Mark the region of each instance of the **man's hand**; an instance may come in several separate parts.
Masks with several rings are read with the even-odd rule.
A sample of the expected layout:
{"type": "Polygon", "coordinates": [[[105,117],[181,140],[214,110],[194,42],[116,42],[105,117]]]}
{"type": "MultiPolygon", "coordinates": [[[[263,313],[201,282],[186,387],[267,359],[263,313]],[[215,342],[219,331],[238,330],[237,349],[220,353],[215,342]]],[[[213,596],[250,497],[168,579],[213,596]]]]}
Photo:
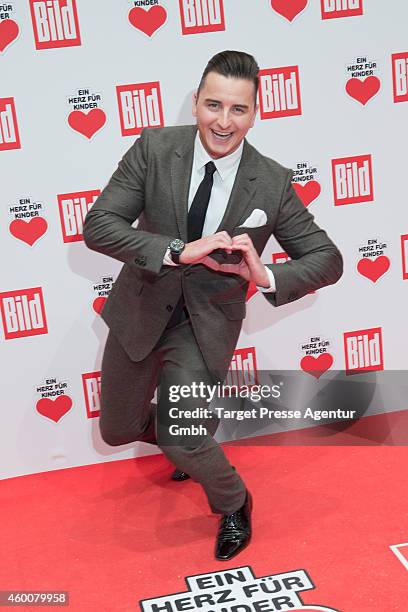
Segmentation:
{"type": "Polygon", "coordinates": [[[213,251],[220,248],[225,250],[229,255],[232,251],[233,240],[226,231],[222,231],[215,234],[207,236],[193,242],[187,243],[179,258],[179,262],[182,264],[193,264],[204,263],[207,265],[203,260],[213,251]]]}
{"type": "Polygon", "coordinates": [[[258,286],[269,288],[270,284],[270,280],[263,263],[262,263],[250,237],[246,234],[241,234],[234,237],[233,236],[228,252],[237,251],[242,251],[243,258],[239,264],[220,264],[210,257],[206,256],[201,262],[199,262],[216,271],[240,275],[243,278],[248,281],[252,281],[258,286]]]}

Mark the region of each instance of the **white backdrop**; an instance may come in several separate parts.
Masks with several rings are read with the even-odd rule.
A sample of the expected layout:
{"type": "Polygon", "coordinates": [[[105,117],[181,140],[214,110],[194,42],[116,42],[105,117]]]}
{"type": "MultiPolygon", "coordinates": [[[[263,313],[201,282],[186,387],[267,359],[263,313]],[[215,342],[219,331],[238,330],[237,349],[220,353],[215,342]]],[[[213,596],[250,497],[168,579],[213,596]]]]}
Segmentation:
{"type": "MultiPolygon", "coordinates": [[[[1,435],[2,477],[6,477],[135,456],[155,451],[143,443],[112,449],[101,441],[97,425],[99,370],[107,330],[98,313],[122,264],[86,249],[81,237],[82,218],[143,126],[192,124],[191,98],[205,64],[214,53],[224,49],[242,49],[255,55],[261,68],[261,110],[248,139],[262,152],[296,171],[299,195],[343,252],[346,273],[338,284],[278,309],[271,308],[260,294],[248,294],[247,313],[233,366],[240,369],[239,356],[255,356],[258,369],[301,370],[308,384],[319,384],[318,371],[348,370],[357,379],[367,371],[408,370],[407,344],[408,236],[407,200],[404,179],[407,166],[408,86],[407,2],[370,0],[195,0],[103,1],[69,0],[10,2],[0,4],[0,87],[1,229],[2,269],[0,286],[2,379],[1,435]]],[[[391,387],[370,406],[372,411],[402,410],[407,407],[391,387]]],[[[281,249],[272,239],[262,255],[265,262],[282,260],[281,249]]]]}

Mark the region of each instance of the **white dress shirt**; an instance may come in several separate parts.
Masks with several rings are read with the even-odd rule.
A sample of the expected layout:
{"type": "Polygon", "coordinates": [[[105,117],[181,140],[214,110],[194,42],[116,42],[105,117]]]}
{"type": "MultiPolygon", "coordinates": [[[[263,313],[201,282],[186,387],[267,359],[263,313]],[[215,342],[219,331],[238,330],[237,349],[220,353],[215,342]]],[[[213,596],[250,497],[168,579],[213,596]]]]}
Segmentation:
{"type": "MultiPolygon", "coordinates": [[[[210,160],[215,164],[216,171],[213,175],[213,184],[204,224],[202,235],[203,237],[216,233],[223,217],[228,203],[238,169],[242,154],[243,148],[243,141],[235,151],[225,157],[214,159],[209,155],[202,145],[198,130],[194,146],[194,153],[188,200],[188,211],[190,208],[197,190],[204,177],[205,171],[205,166],[210,160]]],[[[271,270],[265,266],[270,282],[270,286],[268,288],[257,286],[260,291],[267,292],[275,292],[276,288],[274,276],[271,270]]],[[[163,263],[166,265],[178,265],[172,261],[170,254],[170,249],[168,248],[164,257],[163,263]]]]}

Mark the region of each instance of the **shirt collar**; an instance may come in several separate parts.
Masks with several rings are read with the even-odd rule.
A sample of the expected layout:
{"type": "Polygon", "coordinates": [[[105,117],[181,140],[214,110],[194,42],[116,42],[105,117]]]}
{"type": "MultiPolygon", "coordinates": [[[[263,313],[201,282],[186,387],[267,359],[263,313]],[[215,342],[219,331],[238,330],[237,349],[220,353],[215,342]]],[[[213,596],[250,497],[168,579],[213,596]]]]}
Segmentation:
{"type": "Polygon", "coordinates": [[[214,159],[210,156],[203,146],[200,138],[198,130],[197,131],[194,146],[194,163],[197,170],[203,168],[210,160],[214,163],[221,179],[224,181],[226,178],[232,171],[237,169],[242,156],[244,140],[242,141],[237,149],[230,154],[222,158],[214,159]]]}

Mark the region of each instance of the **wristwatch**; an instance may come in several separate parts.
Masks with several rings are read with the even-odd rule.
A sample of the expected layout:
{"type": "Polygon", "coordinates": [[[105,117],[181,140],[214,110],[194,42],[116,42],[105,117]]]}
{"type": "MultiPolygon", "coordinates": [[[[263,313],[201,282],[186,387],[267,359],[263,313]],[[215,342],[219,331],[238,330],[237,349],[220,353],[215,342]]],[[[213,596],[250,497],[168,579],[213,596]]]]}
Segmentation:
{"type": "Polygon", "coordinates": [[[179,264],[179,258],[185,247],[185,243],[180,239],[175,239],[171,241],[169,245],[171,258],[174,263],[179,264]]]}

